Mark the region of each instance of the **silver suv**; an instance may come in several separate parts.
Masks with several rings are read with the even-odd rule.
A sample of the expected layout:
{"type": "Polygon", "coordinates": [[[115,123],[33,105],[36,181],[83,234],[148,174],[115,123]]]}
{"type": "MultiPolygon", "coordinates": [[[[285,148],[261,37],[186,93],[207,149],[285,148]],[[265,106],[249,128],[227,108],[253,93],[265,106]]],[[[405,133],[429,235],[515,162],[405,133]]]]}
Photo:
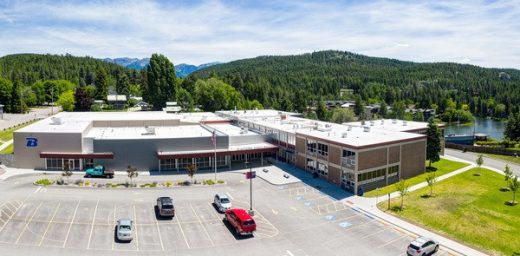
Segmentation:
{"type": "Polygon", "coordinates": [[[415,240],[411,242],[407,249],[407,255],[410,256],[422,256],[431,255],[437,252],[439,248],[439,243],[431,239],[424,237],[420,237],[415,240]]]}
{"type": "Polygon", "coordinates": [[[161,217],[174,217],[175,215],[175,211],[172,198],[168,197],[161,197],[157,198],[157,206],[158,212],[161,217]]]}
{"type": "Polygon", "coordinates": [[[214,198],[214,204],[217,209],[221,212],[225,212],[227,210],[231,208],[231,202],[230,200],[226,195],[222,194],[216,194],[214,198]]]}

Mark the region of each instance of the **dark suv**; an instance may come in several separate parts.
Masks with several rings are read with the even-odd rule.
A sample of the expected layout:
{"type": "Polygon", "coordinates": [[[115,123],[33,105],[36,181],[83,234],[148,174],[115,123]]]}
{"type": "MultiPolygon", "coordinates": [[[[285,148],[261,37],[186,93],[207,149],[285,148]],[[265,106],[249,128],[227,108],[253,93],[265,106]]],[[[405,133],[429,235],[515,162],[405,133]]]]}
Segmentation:
{"type": "Polygon", "coordinates": [[[157,198],[157,206],[158,212],[161,217],[174,217],[175,215],[175,211],[172,198],[168,197],[161,197],[157,198]]]}

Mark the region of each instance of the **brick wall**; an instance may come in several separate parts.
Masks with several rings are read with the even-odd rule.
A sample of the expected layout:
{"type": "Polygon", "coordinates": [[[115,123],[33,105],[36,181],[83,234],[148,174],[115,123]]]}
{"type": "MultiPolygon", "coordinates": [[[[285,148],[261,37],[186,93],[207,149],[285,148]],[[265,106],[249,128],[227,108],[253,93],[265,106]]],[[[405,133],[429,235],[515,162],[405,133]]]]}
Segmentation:
{"type": "Polygon", "coordinates": [[[342,153],[340,148],[337,148],[331,145],[329,145],[329,162],[333,163],[337,165],[341,165],[341,155],[342,153]]]}
{"type": "Polygon", "coordinates": [[[328,180],[333,183],[337,185],[341,185],[341,173],[339,168],[335,168],[335,167],[329,165],[328,174],[328,180]]]}
{"type": "Polygon", "coordinates": [[[389,163],[394,163],[399,162],[400,158],[400,146],[395,146],[390,148],[389,157],[389,163]]]}
{"type": "Polygon", "coordinates": [[[406,144],[401,146],[402,148],[401,154],[402,152],[401,159],[401,178],[408,178],[423,173],[425,169],[426,151],[426,140],[424,140],[419,142],[406,144]]]}
{"type": "Polygon", "coordinates": [[[368,151],[360,152],[358,158],[358,164],[359,168],[358,170],[360,171],[385,165],[387,164],[387,152],[386,148],[380,148],[382,149],[377,149],[368,151]]]}

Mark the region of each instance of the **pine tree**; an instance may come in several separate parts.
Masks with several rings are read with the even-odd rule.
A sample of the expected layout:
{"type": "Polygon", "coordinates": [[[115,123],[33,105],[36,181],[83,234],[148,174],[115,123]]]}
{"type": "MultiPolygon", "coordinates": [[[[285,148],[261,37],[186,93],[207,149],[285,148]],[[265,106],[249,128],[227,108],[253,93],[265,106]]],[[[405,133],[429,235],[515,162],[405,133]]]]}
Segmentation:
{"type": "Polygon", "coordinates": [[[429,119],[428,123],[428,127],[426,132],[427,138],[427,150],[426,159],[429,160],[429,168],[431,168],[431,166],[432,162],[436,162],[440,160],[440,158],[439,154],[441,150],[440,139],[441,134],[437,125],[433,117],[429,119]]]}
{"type": "Polygon", "coordinates": [[[16,79],[14,84],[12,88],[11,94],[10,109],[12,113],[24,113],[25,109],[24,102],[21,94],[21,90],[24,85],[22,84],[21,80],[17,79],[16,79]]]}
{"type": "Polygon", "coordinates": [[[174,66],[164,55],[157,54],[153,54],[150,60],[150,64],[147,68],[147,75],[148,79],[147,90],[147,96],[148,100],[153,106],[153,110],[161,110],[165,106],[166,102],[172,100],[176,99],[177,86],[176,83],[176,76],[174,66]]]}
{"type": "Polygon", "coordinates": [[[129,81],[127,75],[121,72],[120,72],[117,77],[116,89],[116,93],[120,95],[126,95],[127,99],[129,98],[130,92],[130,86],[129,81]]]}
{"type": "Polygon", "coordinates": [[[74,95],[75,101],[75,111],[90,111],[92,103],[92,100],[88,95],[84,88],[84,87],[79,86],[76,90],[74,95]]]}
{"type": "Polygon", "coordinates": [[[101,100],[105,100],[107,99],[108,91],[108,79],[106,71],[102,68],[98,68],[96,72],[95,84],[96,90],[96,99],[101,100]]]}

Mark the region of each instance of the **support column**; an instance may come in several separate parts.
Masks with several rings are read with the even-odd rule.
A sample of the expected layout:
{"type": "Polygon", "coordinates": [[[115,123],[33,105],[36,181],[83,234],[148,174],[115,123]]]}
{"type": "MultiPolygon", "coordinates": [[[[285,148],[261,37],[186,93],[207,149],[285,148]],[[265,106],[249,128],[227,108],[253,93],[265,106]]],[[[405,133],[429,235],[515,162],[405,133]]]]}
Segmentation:
{"type": "Polygon", "coordinates": [[[265,153],[261,153],[261,166],[263,166],[263,154],[265,153]]]}

